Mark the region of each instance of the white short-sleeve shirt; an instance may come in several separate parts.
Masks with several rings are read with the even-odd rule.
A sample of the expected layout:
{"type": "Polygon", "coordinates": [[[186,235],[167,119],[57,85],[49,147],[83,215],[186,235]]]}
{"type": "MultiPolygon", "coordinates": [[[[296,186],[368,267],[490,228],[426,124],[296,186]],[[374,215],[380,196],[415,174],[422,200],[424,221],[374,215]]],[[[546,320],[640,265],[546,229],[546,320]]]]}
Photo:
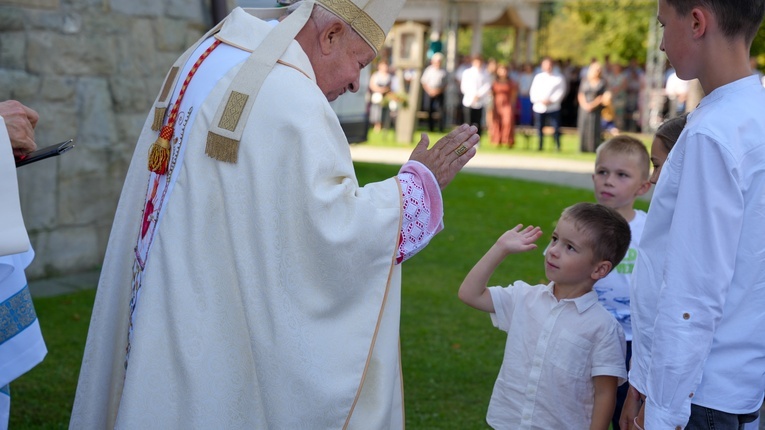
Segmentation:
{"type": "Polygon", "coordinates": [[[492,394],[486,420],[493,428],[534,429],[571,428],[590,428],[594,398],[593,376],[607,375],[619,377],[619,385],[626,380],[624,333],[615,318],[599,304],[597,294],[593,291],[574,299],[557,300],[553,294],[553,284],[532,286],[520,280],[508,287],[493,287],[489,288],[495,309],[491,319],[496,327],[508,333],[503,362],[492,394]]]}

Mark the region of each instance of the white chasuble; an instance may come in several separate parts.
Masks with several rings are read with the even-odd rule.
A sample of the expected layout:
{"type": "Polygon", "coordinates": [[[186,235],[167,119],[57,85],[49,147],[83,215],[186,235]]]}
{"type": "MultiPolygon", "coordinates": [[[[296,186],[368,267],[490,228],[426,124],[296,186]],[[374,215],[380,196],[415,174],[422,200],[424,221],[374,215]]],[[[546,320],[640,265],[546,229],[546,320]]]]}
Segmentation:
{"type": "MultiPolygon", "coordinates": [[[[401,192],[395,178],[360,187],[354,173],[348,144],[337,118],[316,83],[307,55],[294,41],[262,85],[246,121],[236,163],[221,162],[205,155],[205,141],[219,105],[243,61],[270,30],[270,26],[237,8],[215,37],[222,42],[198,68],[181,103],[168,174],[159,176],[147,170],[147,154],[158,133],[150,129],[155,112],[150,114],[138,143],[121,196],[103,265],[70,426],[77,429],[264,428],[282,429],[319,428],[399,429],[404,426],[399,350],[400,266],[394,266],[401,221],[401,192]],[[130,331],[130,355],[125,361],[130,331]],[[130,329],[131,300],[135,302],[130,329]]],[[[180,64],[174,99],[188,69],[209,43],[209,39],[189,50],[180,64]]]]}

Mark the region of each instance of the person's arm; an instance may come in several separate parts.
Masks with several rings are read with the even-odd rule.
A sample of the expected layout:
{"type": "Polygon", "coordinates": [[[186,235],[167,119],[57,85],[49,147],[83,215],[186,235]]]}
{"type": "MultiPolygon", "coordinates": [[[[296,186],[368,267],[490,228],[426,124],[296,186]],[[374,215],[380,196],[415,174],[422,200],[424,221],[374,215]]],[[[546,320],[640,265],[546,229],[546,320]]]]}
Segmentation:
{"type": "Polygon", "coordinates": [[[593,377],[594,391],[594,400],[592,416],[592,421],[590,426],[590,430],[608,430],[612,419],[616,402],[617,382],[617,377],[613,376],[602,375],[593,377]]]}
{"type": "Polygon", "coordinates": [[[668,232],[666,255],[654,324],[650,366],[645,379],[646,383],[645,428],[674,428],[688,423],[691,400],[701,380],[704,365],[711,349],[713,338],[720,320],[733,276],[745,202],[736,177],[736,163],[725,149],[710,137],[697,133],[687,135],[681,152],[676,155],[682,159],[681,169],[661,172],[673,175],[668,178],[678,190],[671,225],[668,232]]]}
{"type": "Polygon", "coordinates": [[[604,105],[602,104],[603,100],[603,96],[601,95],[597,95],[592,101],[590,105],[591,109],[591,110],[598,107],[604,105]]]}
{"type": "Polygon", "coordinates": [[[495,311],[491,295],[487,287],[488,281],[495,270],[507,255],[537,249],[535,242],[543,233],[539,227],[530,226],[524,227],[520,224],[514,228],[504,233],[497,241],[469,272],[459,289],[458,296],[463,302],[477,309],[491,313],[495,311]]]}
{"type": "Polygon", "coordinates": [[[533,76],[531,82],[529,89],[529,98],[531,103],[535,103],[539,102],[541,98],[539,85],[538,80],[536,76],[533,76]]]}
{"type": "Polygon", "coordinates": [[[589,103],[588,103],[584,94],[582,91],[579,91],[577,95],[577,99],[580,107],[584,110],[588,112],[591,110],[589,103]]]}
{"type": "Polygon", "coordinates": [[[37,112],[17,101],[12,100],[0,102],[0,115],[4,120],[11,143],[15,158],[33,151],[37,148],[34,138],[34,129],[39,118],[37,112]]]}
{"type": "MultiPolygon", "coordinates": [[[[635,387],[628,383],[628,389],[622,408],[619,420],[619,427],[625,429],[629,429],[638,415],[643,403],[641,394],[635,387]]],[[[631,359],[629,365],[631,369],[631,359]]]]}
{"type": "Polygon", "coordinates": [[[603,85],[602,85],[600,89],[597,91],[596,95],[593,100],[592,100],[590,105],[592,110],[596,109],[596,108],[604,106],[603,101],[603,96],[606,91],[607,86],[603,85]]]}

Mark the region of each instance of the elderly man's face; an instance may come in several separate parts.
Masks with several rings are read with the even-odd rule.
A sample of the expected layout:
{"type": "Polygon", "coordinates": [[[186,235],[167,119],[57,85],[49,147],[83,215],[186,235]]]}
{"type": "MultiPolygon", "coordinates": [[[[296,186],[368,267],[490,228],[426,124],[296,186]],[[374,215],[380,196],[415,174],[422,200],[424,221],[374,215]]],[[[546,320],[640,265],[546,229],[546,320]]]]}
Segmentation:
{"type": "Polygon", "coordinates": [[[347,26],[336,44],[328,55],[323,56],[314,67],[318,85],[329,101],[333,101],[347,91],[356,92],[360,88],[359,81],[360,71],[375,58],[375,52],[365,41],[347,26]]]}

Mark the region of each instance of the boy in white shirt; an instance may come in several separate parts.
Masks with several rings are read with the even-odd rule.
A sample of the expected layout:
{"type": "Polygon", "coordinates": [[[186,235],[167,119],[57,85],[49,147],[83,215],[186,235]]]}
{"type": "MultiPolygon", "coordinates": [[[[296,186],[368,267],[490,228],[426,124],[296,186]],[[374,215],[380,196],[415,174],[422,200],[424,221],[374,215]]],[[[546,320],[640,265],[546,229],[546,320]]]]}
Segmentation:
{"type": "Polygon", "coordinates": [[[698,79],[706,95],[688,116],[686,126],[666,160],[656,186],[642,236],[631,291],[633,353],[628,400],[624,407],[621,422],[632,422],[645,429],[736,429],[755,419],[763,401],[765,381],[765,242],[763,233],[765,224],[765,91],[751,71],[749,57],[751,43],[765,15],[765,0],[658,0],[658,18],[664,30],[661,46],[681,80],[698,79]]]}
{"type": "MultiPolygon", "coordinates": [[[[637,256],[637,251],[647,212],[634,209],[635,200],[649,191],[651,185],[649,181],[650,157],[644,144],[635,138],[627,135],[618,135],[601,144],[597,149],[594,174],[592,175],[596,200],[600,204],[614,209],[628,221],[632,238],[629,249],[624,258],[609,275],[595,283],[594,289],[598,295],[600,303],[618,320],[624,330],[626,341],[626,362],[630,360],[632,337],[630,310],[630,281],[637,256]]],[[[628,388],[627,384],[618,387],[616,405],[612,423],[613,430],[619,430],[619,419],[628,388]]]]}
{"type": "Polygon", "coordinates": [[[630,228],[625,219],[614,210],[598,204],[580,203],[563,210],[545,254],[545,272],[550,284],[532,286],[520,280],[507,287],[487,287],[488,280],[507,255],[537,249],[535,242],[543,234],[539,227],[519,225],[503,234],[467,275],[459,290],[459,298],[468,305],[489,313],[495,326],[508,333],[503,362],[492,395],[487,414],[487,423],[495,429],[553,429],[562,428],[607,430],[613,414],[617,387],[626,379],[624,334],[619,324],[598,302],[597,295],[592,288],[596,281],[606,276],[624,257],[630,242],[630,228]]]}

